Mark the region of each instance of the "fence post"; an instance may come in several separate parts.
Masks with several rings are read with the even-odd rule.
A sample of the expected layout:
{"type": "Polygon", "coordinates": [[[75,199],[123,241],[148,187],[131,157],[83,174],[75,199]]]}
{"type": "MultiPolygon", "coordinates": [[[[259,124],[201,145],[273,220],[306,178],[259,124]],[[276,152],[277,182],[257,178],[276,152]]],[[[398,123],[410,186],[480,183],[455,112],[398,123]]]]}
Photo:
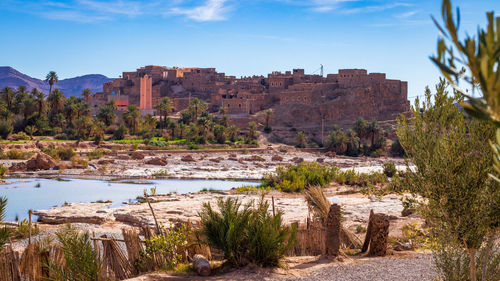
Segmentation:
{"type": "Polygon", "coordinates": [[[325,238],[326,246],[326,254],[336,256],[339,254],[340,245],[341,217],[341,209],[340,205],[336,204],[332,204],[330,209],[326,223],[326,240],[325,238]]]}
{"type": "Polygon", "coordinates": [[[31,241],[32,231],[31,232],[32,226],[32,211],[30,208],[28,212],[29,216],[29,245],[31,245],[31,241]]]}

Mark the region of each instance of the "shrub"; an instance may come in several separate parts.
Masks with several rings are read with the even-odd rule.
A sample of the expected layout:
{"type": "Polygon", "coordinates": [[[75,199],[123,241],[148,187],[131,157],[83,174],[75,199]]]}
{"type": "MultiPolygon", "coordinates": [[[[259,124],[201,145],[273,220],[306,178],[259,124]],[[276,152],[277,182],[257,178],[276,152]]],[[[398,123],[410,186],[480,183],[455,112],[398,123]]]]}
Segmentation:
{"type": "Polygon", "coordinates": [[[392,144],[390,150],[390,152],[391,156],[396,157],[402,157],[406,156],[405,150],[404,149],[401,145],[399,138],[397,138],[392,144]]]}
{"type": "Polygon", "coordinates": [[[80,158],[82,157],[73,157],[70,159],[73,165],[80,165],[86,167],[84,168],[88,168],[89,164],[88,166],[88,161],[85,161],[87,160],[80,158]]]}
{"type": "Polygon", "coordinates": [[[42,151],[50,156],[55,159],[65,160],[66,161],[71,160],[76,154],[76,153],[72,148],[68,147],[67,148],[61,147],[56,147],[52,144],[47,147],[48,148],[43,148],[42,151]]]}
{"type": "Polygon", "coordinates": [[[189,232],[187,227],[183,223],[178,227],[166,229],[162,225],[161,230],[161,234],[153,236],[151,239],[146,241],[146,256],[156,255],[160,255],[162,258],[160,262],[159,266],[164,269],[169,270],[173,268],[178,265],[178,263],[182,261],[182,251],[187,244],[188,240],[187,242],[189,232]]]}
{"type": "Polygon", "coordinates": [[[32,154],[28,152],[24,152],[20,150],[12,149],[14,150],[9,150],[6,154],[8,159],[12,159],[17,160],[26,159],[30,157],[31,155],[32,154]]]}
{"type": "Polygon", "coordinates": [[[2,164],[0,164],[0,177],[4,177],[7,173],[8,172],[8,168],[2,164]]]}
{"type": "Polygon", "coordinates": [[[217,202],[219,212],[215,211],[212,207],[210,203],[204,203],[203,208],[198,214],[201,220],[202,226],[202,233],[206,238],[208,244],[212,247],[219,249],[224,253],[224,257],[230,263],[236,266],[244,265],[247,248],[246,241],[248,241],[247,232],[248,223],[250,219],[251,213],[250,204],[242,207],[240,201],[235,198],[228,198],[224,200],[220,197],[217,202]]]}
{"type": "Polygon", "coordinates": [[[12,125],[9,121],[5,120],[0,120],[0,136],[4,139],[8,139],[9,135],[11,134],[13,130],[13,126],[12,125]]]}
{"type": "MultiPolygon", "coordinates": [[[[8,241],[8,239],[10,235],[10,230],[5,226],[2,228],[0,228],[0,252],[2,251],[4,246],[8,241]]],[[[5,217],[5,212],[7,204],[7,197],[0,197],[0,222],[2,222],[5,217]]]]}
{"type": "Polygon", "coordinates": [[[255,208],[252,203],[242,206],[240,201],[236,198],[218,199],[217,204],[220,212],[216,212],[209,203],[203,203],[203,209],[198,213],[201,219],[202,227],[201,232],[206,238],[208,244],[213,247],[220,250],[224,253],[224,257],[231,264],[235,266],[242,266],[251,261],[262,266],[272,266],[277,265],[287,250],[291,248],[294,244],[296,235],[296,230],[282,225],[281,213],[279,212],[273,217],[268,212],[269,205],[262,196],[260,201],[255,208]]]}
{"type": "MultiPolygon", "coordinates": [[[[18,223],[18,226],[15,233],[16,238],[20,238],[23,239],[29,237],[29,222],[25,219],[18,223]]],[[[37,225],[35,224],[36,225],[32,226],[31,233],[32,235],[36,235],[39,234],[40,231],[37,225]]]]}
{"type": "Polygon", "coordinates": [[[102,157],[110,154],[112,152],[108,149],[101,148],[97,148],[89,152],[89,159],[98,159],[102,158],[102,157]]]}
{"type": "Polygon", "coordinates": [[[314,162],[302,162],[302,163],[295,165],[285,167],[281,166],[277,168],[275,173],[268,173],[263,176],[263,186],[268,186],[275,189],[279,189],[288,192],[296,192],[301,191],[310,185],[326,186],[328,184],[332,181],[338,169],[336,167],[324,166],[314,162]]]}
{"type": "Polygon", "coordinates": [[[249,221],[248,234],[249,241],[248,245],[248,256],[251,261],[261,266],[277,266],[284,256],[287,251],[294,245],[296,239],[297,229],[290,227],[284,227],[282,224],[282,212],[278,211],[274,217],[268,212],[269,204],[262,196],[249,221]]]}
{"type": "Polygon", "coordinates": [[[388,162],[384,162],[383,166],[383,170],[384,174],[388,177],[393,177],[397,172],[396,166],[395,163],[391,161],[386,161],[388,162]]]}
{"type": "Polygon", "coordinates": [[[24,140],[29,140],[32,138],[24,132],[18,132],[20,133],[12,134],[10,137],[10,139],[15,141],[24,140]]]}
{"type": "Polygon", "coordinates": [[[123,140],[125,137],[128,131],[127,127],[123,124],[122,124],[114,131],[113,135],[113,139],[118,140],[123,140]]]}
{"type": "Polygon", "coordinates": [[[60,244],[64,257],[65,262],[64,265],[59,264],[49,261],[48,266],[51,273],[51,277],[55,280],[90,280],[95,281],[100,280],[99,275],[101,271],[102,265],[98,252],[92,247],[92,243],[88,232],[80,233],[69,224],[56,233],[57,238],[60,244]]]}

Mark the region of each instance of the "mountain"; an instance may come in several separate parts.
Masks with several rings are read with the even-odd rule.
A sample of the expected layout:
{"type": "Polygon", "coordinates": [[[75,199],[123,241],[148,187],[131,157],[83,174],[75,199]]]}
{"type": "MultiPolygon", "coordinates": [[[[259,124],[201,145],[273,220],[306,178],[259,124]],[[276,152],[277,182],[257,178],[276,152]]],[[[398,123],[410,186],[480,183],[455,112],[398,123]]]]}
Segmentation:
{"type": "MultiPolygon", "coordinates": [[[[53,89],[60,89],[67,96],[80,96],[82,90],[86,88],[90,89],[93,93],[102,91],[102,84],[111,81],[114,79],[98,74],[91,74],[82,76],[59,80],[59,82],[53,86],[53,89]]],[[[46,94],[49,92],[49,87],[48,83],[42,80],[28,76],[18,71],[11,67],[5,66],[7,67],[0,67],[0,89],[8,86],[12,88],[16,88],[21,85],[25,85],[29,90],[36,88],[46,94]]]]}

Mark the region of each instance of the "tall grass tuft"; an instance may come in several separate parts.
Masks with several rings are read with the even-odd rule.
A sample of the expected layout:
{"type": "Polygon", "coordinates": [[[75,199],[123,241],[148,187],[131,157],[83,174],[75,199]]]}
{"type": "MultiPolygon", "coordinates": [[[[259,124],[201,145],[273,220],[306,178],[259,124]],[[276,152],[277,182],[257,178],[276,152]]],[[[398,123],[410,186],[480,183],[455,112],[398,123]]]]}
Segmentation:
{"type": "Polygon", "coordinates": [[[328,217],[329,212],[331,204],[328,200],[319,186],[310,186],[305,193],[305,199],[308,205],[310,210],[312,211],[315,218],[325,222],[328,217]]]}
{"type": "Polygon", "coordinates": [[[302,163],[285,167],[281,166],[277,168],[275,173],[269,173],[264,175],[263,180],[263,186],[267,186],[287,192],[298,192],[303,190],[310,185],[326,186],[333,180],[338,171],[338,169],[334,166],[325,166],[312,162],[302,162],[302,163]]]}

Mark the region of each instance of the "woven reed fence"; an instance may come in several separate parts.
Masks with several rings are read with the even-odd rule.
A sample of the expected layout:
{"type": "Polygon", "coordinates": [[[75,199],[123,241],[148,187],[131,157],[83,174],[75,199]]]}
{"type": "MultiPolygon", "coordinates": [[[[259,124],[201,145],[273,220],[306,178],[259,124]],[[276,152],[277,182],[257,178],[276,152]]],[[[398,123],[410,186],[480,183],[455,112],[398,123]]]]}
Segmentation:
{"type": "Polygon", "coordinates": [[[297,237],[296,242],[293,248],[288,251],[287,256],[312,256],[326,254],[326,227],[320,222],[316,221],[312,221],[305,224],[296,224],[298,228],[297,231],[297,237]]]}

